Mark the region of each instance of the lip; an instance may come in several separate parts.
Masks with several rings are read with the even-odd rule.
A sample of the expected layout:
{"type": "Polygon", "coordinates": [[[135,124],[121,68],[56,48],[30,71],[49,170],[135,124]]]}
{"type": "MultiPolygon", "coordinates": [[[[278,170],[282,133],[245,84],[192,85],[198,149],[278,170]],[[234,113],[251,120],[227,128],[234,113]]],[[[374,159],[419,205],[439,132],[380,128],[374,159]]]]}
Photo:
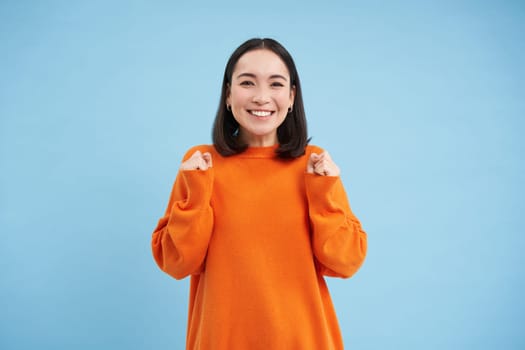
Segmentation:
{"type": "Polygon", "coordinates": [[[252,110],[247,110],[249,114],[257,118],[261,119],[265,119],[271,117],[273,114],[274,116],[275,111],[263,109],[250,109],[252,110]]]}

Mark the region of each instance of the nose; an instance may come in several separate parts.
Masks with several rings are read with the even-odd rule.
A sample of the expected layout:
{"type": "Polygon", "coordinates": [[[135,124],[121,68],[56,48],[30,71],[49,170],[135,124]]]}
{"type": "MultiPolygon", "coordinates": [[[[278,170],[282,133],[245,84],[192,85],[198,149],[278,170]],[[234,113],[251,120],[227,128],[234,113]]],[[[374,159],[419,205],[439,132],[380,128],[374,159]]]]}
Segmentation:
{"type": "Polygon", "coordinates": [[[264,88],[260,88],[256,90],[254,96],[253,94],[252,102],[262,105],[268,103],[270,100],[269,92],[265,89],[264,88]]]}

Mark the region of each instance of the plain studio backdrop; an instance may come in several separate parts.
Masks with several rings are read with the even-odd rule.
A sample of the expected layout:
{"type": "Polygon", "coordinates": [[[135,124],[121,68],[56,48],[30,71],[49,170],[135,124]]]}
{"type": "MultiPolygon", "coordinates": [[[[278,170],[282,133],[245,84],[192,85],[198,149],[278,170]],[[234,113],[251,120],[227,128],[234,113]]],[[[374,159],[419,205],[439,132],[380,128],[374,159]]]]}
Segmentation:
{"type": "Polygon", "coordinates": [[[294,56],[301,78],[312,143],[326,148],[340,166],[351,205],[369,235],[369,254],[363,267],[351,280],[328,279],[347,349],[525,349],[525,299],[524,174],[525,90],[525,4],[521,1],[384,1],[294,2],[86,1],[11,1],[0,2],[0,181],[0,348],[4,350],[27,349],[184,349],[189,280],[177,281],[157,269],[150,251],[151,234],[165,207],[182,155],[192,145],[211,142],[211,125],[218,105],[221,79],[228,56],[239,44],[252,37],[272,37],[282,42],[294,56]]]}

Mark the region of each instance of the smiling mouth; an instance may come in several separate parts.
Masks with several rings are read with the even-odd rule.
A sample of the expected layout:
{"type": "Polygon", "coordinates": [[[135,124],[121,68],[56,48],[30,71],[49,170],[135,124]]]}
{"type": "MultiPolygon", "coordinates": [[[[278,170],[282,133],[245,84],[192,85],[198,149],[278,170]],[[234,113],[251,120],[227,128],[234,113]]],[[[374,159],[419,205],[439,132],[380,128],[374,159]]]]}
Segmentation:
{"type": "Polygon", "coordinates": [[[263,111],[253,110],[249,110],[249,113],[257,117],[262,118],[263,118],[271,116],[274,112],[272,111],[263,111]]]}

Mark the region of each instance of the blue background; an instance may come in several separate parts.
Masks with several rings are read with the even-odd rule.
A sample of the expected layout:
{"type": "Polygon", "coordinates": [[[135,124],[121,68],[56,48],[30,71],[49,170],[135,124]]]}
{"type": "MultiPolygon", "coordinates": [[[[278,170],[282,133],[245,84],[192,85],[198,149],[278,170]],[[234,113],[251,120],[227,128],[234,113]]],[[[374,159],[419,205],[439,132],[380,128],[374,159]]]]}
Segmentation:
{"type": "Polygon", "coordinates": [[[524,175],[525,87],[525,4],[521,1],[387,1],[293,2],[87,1],[4,1],[0,1],[0,144],[1,148],[0,257],[0,349],[183,349],[187,312],[188,280],[177,282],[157,269],[150,252],[151,232],[162,215],[183,153],[192,145],[210,142],[210,132],[219,97],[221,79],[227,58],[240,43],[251,37],[270,36],[282,42],[294,56],[301,77],[312,142],[329,150],[342,169],[342,176],[353,208],[369,235],[369,254],[364,266],[353,279],[328,281],[348,349],[525,349],[524,175]]]}

